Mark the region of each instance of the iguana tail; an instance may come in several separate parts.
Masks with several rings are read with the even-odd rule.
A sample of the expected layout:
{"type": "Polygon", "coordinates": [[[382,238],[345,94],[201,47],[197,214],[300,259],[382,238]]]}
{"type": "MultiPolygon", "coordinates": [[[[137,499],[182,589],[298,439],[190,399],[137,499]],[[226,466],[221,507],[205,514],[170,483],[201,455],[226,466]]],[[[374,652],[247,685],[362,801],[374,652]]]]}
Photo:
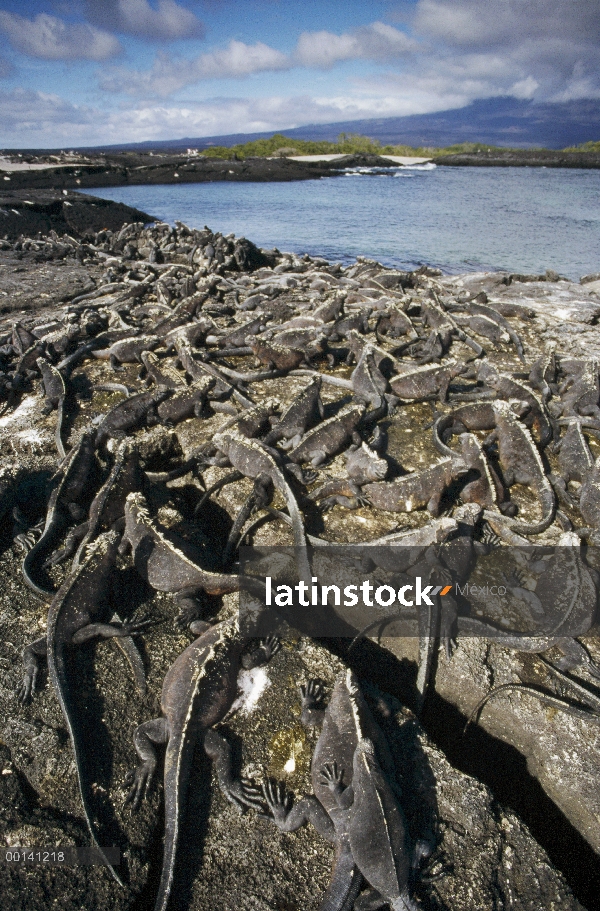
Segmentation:
{"type": "Polygon", "coordinates": [[[556,511],[556,498],[552,488],[549,483],[548,486],[543,486],[541,491],[537,491],[538,497],[542,510],[542,517],[538,523],[530,524],[525,524],[500,516],[494,516],[494,525],[490,520],[490,513],[486,510],[484,513],[484,517],[492,526],[495,532],[497,525],[503,525],[512,532],[522,535],[536,535],[540,534],[548,528],[552,523],[554,519],[556,511]]]}
{"type": "Polygon", "coordinates": [[[169,740],[165,757],[164,776],[165,816],[165,827],[162,871],[154,911],[166,911],[173,881],[181,820],[185,807],[190,770],[194,749],[194,741],[180,736],[173,736],[169,740]]]}
{"type": "MultiPolygon", "coordinates": [[[[292,521],[292,529],[297,562],[300,579],[308,585],[311,585],[312,573],[308,558],[306,539],[302,515],[300,511],[295,496],[282,475],[281,480],[284,486],[279,487],[286,499],[289,514],[292,521]]],[[[274,477],[273,479],[276,486],[278,486],[278,478],[274,477]]]]}
{"type": "Polygon", "coordinates": [[[63,424],[65,400],[66,396],[62,395],[59,400],[57,412],[57,421],[55,433],[55,441],[58,452],[62,460],[66,457],[67,454],[62,439],[62,428],[63,424]]]}
{"type": "Polygon", "coordinates": [[[354,861],[349,843],[347,838],[342,837],[337,849],[330,882],[322,902],[319,907],[319,911],[351,911],[363,883],[363,877],[354,861]]]}
{"type": "Polygon", "coordinates": [[[83,746],[81,739],[73,722],[73,715],[70,695],[67,683],[67,674],[63,650],[60,645],[55,645],[47,652],[49,676],[54,689],[59,701],[69,734],[74,754],[76,771],[84,814],[93,845],[103,859],[112,876],[118,884],[124,887],[125,885],[114,868],[109,862],[98,842],[97,833],[91,801],[90,789],[85,770],[83,746]]]}

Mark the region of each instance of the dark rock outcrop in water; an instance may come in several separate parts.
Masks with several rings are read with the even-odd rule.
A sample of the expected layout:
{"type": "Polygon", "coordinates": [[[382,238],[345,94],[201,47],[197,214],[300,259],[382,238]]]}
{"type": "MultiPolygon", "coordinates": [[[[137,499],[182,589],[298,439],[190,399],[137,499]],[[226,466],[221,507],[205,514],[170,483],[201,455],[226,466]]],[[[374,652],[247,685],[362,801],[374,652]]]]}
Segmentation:
{"type": "MultiPolygon", "coordinates": [[[[0,669],[0,846],[89,845],[65,711],[84,753],[82,780],[103,844],[120,846],[122,887],[100,866],[64,869],[11,865],[3,878],[0,911],[44,911],[53,904],[93,911],[146,911],[154,906],[163,858],[163,787],[155,787],[136,815],[125,806],[135,727],[159,716],[162,680],[192,639],[182,628],[201,610],[205,618],[229,622],[238,608],[232,559],[245,531],[259,547],[298,543],[298,533],[311,541],[364,544],[392,532],[456,534],[454,541],[496,547],[527,534],[527,541],[572,548],[587,598],[594,589],[593,547],[600,529],[594,462],[600,430],[600,280],[596,273],[575,284],[555,274],[485,273],[446,277],[431,267],[403,273],[362,257],[347,269],[319,258],[261,250],[245,239],[177,225],[134,223],[120,229],[26,238],[0,244],[0,669]],[[125,512],[125,543],[111,565],[111,586],[85,609],[111,607],[98,632],[119,631],[123,652],[107,642],[68,648],[73,698],[60,702],[56,658],[48,681],[41,657],[46,633],[68,634],[46,620],[49,601],[60,606],[95,551],[89,540],[117,542],[125,512]],[[447,485],[399,502],[392,491],[418,474],[423,483],[439,458],[438,441],[460,462],[475,448],[479,464],[447,485]],[[509,432],[537,472],[533,481],[503,465],[509,432]],[[194,592],[181,581],[182,554],[203,582],[194,592]],[[460,422],[470,406],[484,417],[469,436],[460,422]],[[336,436],[336,415],[355,415],[351,429],[336,436]],[[313,406],[289,417],[304,393],[313,406]],[[270,513],[265,473],[276,489],[270,513]],[[57,466],[58,445],[69,452],[57,466]],[[134,541],[138,522],[145,541],[134,541]]],[[[597,699],[599,648],[591,622],[581,642],[557,642],[548,662],[580,659],[558,682],[538,654],[550,641],[530,653],[460,632],[452,657],[438,656],[420,725],[419,642],[400,638],[356,643],[289,635],[268,666],[242,670],[237,710],[217,730],[233,748],[233,773],[255,782],[274,776],[299,798],[311,790],[310,764],[318,733],[300,725],[298,685],[319,678],[329,694],[337,674],[351,666],[394,758],[385,793],[414,841],[425,839],[435,848],[429,868],[410,890],[427,911],[591,909],[598,895],[600,828],[598,709],[568,715],[573,691],[597,699]],[[504,691],[489,702],[463,742],[458,734],[478,701],[497,686],[520,680],[555,702],[546,706],[530,691],[504,691]]],[[[222,795],[200,748],[190,768],[169,909],[317,910],[329,882],[333,850],[311,827],[285,835],[252,810],[240,815],[222,795]]],[[[534,590],[522,588],[525,604],[536,607],[534,590]]]]}
{"type": "MultiPolygon", "coordinates": [[[[40,169],[11,171],[4,175],[2,190],[79,190],[101,187],[151,185],[169,185],[211,182],[286,182],[339,176],[348,168],[358,167],[397,168],[399,163],[378,155],[355,154],[329,160],[300,161],[284,158],[247,158],[243,160],[188,156],[184,154],[124,152],[106,154],[88,153],[77,163],[67,163],[40,169]]],[[[600,167],[600,154],[543,150],[495,150],[489,153],[440,156],[435,159],[437,166],[533,166],[595,169],[600,167]]],[[[48,156],[27,155],[31,163],[48,162],[48,156]]]]}
{"type": "Polygon", "coordinates": [[[9,172],[5,186],[16,189],[81,189],[98,187],[181,184],[224,181],[229,182],[284,182],[315,179],[336,174],[343,167],[382,165],[386,161],[378,156],[354,155],[331,161],[317,161],[301,162],[288,159],[248,158],[243,160],[196,157],[168,154],[146,155],[131,153],[108,155],[88,155],[81,164],[64,165],[36,170],[22,170],[9,172]]]}
{"type": "Polygon", "coordinates": [[[600,155],[596,153],[558,151],[544,149],[521,150],[517,149],[489,149],[491,150],[440,156],[436,160],[436,164],[444,166],[507,167],[537,167],[583,169],[600,169],[600,155]]]}
{"type": "Polygon", "coordinates": [[[0,186],[0,245],[2,237],[14,241],[20,236],[31,237],[37,234],[48,235],[52,230],[57,234],[68,234],[78,238],[104,229],[118,232],[124,224],[134,221],[152,222],[152,216],[124,204],[74,192],[51,190],[15,190],[0,186]]]}

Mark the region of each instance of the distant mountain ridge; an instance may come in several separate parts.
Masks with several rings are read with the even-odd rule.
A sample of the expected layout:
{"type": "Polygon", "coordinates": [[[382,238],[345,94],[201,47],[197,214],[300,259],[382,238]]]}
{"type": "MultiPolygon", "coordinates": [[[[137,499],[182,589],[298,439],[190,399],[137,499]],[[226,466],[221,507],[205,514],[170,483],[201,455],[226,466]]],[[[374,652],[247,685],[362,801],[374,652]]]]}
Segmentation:
{"type": "MultiPolygon", "coordinates": [[[[443,147],[464,142],[479,142],[497,146],[520,148],[540,147],[558,149],[600,139],[600,100],[587,99],[562,103],[539,103],[507,97],[474,101],[465,107],[428,114],[409,115],[402,117],[357,120],[328,124],[313,124],[279,131],[291,139],[335,141],[341,132],[365,135],[384,144],[404,144],[416,147],[424,146],[443,147]]],[[[178,139],[104,146],[107,150],[140,150],[159,149],[170,150],[192,148],[205,149],[213,145],[231,145],[269,137],[276,131],[224,135],[199,138],[189,137],[178,139]]]]}

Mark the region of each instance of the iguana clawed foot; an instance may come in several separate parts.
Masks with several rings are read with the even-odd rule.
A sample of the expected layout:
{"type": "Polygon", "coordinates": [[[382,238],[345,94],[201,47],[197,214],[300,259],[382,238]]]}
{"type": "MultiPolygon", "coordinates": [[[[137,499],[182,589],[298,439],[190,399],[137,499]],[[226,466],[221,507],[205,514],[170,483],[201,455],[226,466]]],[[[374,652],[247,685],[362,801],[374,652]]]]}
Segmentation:
{"type": "Polygon", "coordinates": [[[338,768],[336,761],[326,764],[320,772],[320,776],[329,789],[334,794],[340,793],[343,789],[342,781],[343,775],[343,770],[338,768]]]}
{"type": "Polygon", "coordinates": [[[17,691],[16,696],[17,700],[20,705],[27,705],[32,701],[32,697],[36,689],[36,685],[38,673],[37,666],[36,668],[25,673],[21,684],[17,691]]]}
{"type": "Polygon", "coordinates": [[[153,757],[146,760],[128,773],[124,781],[124,786],[130,788],[124,803],[124,807],[131,803],[131,808],[133,812],[137,812],[142,801],[146,799],[148,795],[152,785],[156,770],[156,761],[153,757]]]}
{"type": "Polygon", "coordinates": [[[254,649],[246,653],[242,658],[242,664],[245,669],[250,669],[268,662],[281,648],[281,641],[279,637],[272,635],[260,640],[258,646],[254,649]]]}
{"type": "Polygon", "coordinates": [[[292,806],[293,799],[291,794],[286,791],[285,784],[272,779],[266,779],[262,785],[262,794],[266,803],[272,819],[278,824],[283,824],[292,806]]]}
{"type": "Polygon", "coordinates": [[[265,810],[265,804],[262,786],[255,784],[252,780],[245,778],[241,778],[233,781],[226,793],[227,798],[242,812],[247,809],[253,809],[262,814],[265,810]]]}
{"type": "Polygon", "coordinates": [[[303,708],[315,708],[321,705],[323,701],[325,693],[324,685],[317,679],[311,679],[305,684],[299,686],[302,699],[303,708]]]}

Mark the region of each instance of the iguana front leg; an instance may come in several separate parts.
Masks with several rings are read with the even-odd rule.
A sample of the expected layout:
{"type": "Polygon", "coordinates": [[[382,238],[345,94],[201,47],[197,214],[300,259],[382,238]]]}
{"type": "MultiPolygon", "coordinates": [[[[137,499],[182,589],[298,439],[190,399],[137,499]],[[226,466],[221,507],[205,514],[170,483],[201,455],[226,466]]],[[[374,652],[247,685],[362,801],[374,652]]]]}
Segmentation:
{"type": "Polygon", "coordinates": [[[286,792],[284,783],[271,780],[263,782],[262,791],[264,799],[271,813],[272,820],[281,831],[290,833],[296,831],[307,822],[311,822],[321,836],[332,843],[336,841],[334,825],[324,809],[315,796],[308,796],[292,806],[292,795],[286,792]]]}
{"type": "Polygon", "coordinates": [[[81,628],[74,633],[71,639],[71,644],[77,646],[97,637],[102,638],[125,637],[139,633],[155,622],[151,619],[148,619],[130,623],[126,623],[121,626],[103,623],[91,623],[81,628]]]}
{"type": "Polygon", "coordinates": [[[241,660],[242,665],[244,669],[248,670],[266,663],[281,649],[281,641],[279,637],[275,636],[268,636],[260,641],[258,645],[254,649],[246,651],[241,660]]]}
{"type": "Polygon", "coordinates": [[[89,526],[89,520],[78,525],[69,532],[65,540],[64,546],[54,551],[45,561],[42,565],[43,569],[56,565],[73,556],[77,550],[81,542],[88,532],[89,526]]]}
{"type": "Polygon", "coordinates": [[[203,611],[204,603],[204,592],[195,585],[191,588],[182,589],[174,595],[174,599],[180,611],[175,618],[175,624],[178,629],[182,631],[191,625],[191,623],[199,619],[203,611]]]}
{"type": "Polygon", "coordinates": [[[323,685],[317,679],[311,679],[304,685],[300,685],[301,701],[301,722],[306,727],[312,727],[321,726],[323,722],[325,714],[325,709],[323,705],[324,689],[323,685]]]}
{"type": "Polygon", "coordinates": [[[342,783],[343,773],[343,769],[338,769],[336,762],[326,764],[319,774],[333,795],[339,808],[343,810],[348,810],[352,805],[354,801],[354,791],[351,785],[346,787],[342,783]]]}

